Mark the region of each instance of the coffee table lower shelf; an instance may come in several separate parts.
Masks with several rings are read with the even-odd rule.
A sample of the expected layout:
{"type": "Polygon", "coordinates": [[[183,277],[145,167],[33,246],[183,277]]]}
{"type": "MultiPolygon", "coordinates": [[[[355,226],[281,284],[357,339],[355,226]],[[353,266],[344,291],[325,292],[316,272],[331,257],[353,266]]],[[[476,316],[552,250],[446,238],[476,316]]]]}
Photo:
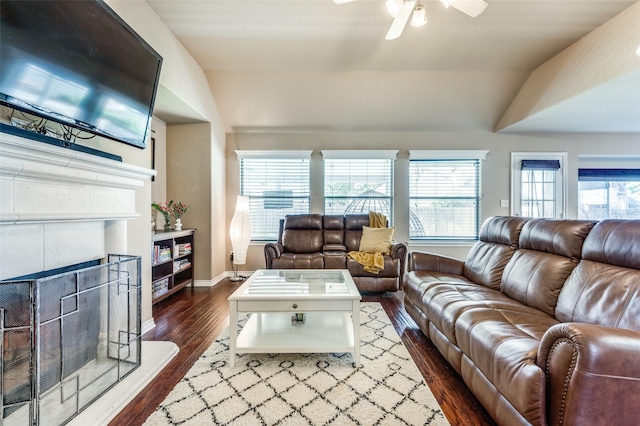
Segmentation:
{"type": "Polygon", "coordinates": [[[356,356],[352,318],[350,313],[338,312],[308,312],[304,323],[298,323],[292,324],[291,313],[253,313],[243,327],[237,338],[235,353],[339,353],[350,352],[356,356]]]}

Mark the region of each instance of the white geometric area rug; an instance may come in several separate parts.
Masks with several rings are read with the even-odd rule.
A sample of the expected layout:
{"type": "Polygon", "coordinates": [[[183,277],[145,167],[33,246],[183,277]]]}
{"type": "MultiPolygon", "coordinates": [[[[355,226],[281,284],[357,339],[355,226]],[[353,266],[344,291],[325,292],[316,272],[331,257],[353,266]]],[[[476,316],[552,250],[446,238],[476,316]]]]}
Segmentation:
{"type": "Polygon", "coordinates": [[[199,359],[145,423],[145,426],[168,425],[376,425],[445,425],[449,424],[383,309],[379,303],[361,303],[361,368],[355,368],[352,354],[239,354],[234,369],[228,366],[228,328],[199,359]]]}

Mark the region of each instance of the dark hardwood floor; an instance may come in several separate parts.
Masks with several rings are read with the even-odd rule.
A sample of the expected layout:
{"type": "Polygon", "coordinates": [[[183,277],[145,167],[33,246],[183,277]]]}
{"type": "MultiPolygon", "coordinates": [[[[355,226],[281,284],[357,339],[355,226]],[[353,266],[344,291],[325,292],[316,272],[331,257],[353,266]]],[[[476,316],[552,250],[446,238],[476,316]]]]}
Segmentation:
{"type": "MultiPolygon", "coordinates": [[[[109,425],[141,425],[185,374],[193,364],[229,324],[227,298],[240,284],[225,280],[210,288],[186,288],[154,306],[153,311],[156,328],[144,335],[144,340],[162,340],[175,342],[180,350],[176,356],[163,370],[109,425]]],[[[467,389],[462,380],[449,365],[406,313],[403,306],[403,292],[364,295],[362,301],[381,303],[440,405],[446,417],[452,425],[495,425],[478,401],[467,389]]]]}

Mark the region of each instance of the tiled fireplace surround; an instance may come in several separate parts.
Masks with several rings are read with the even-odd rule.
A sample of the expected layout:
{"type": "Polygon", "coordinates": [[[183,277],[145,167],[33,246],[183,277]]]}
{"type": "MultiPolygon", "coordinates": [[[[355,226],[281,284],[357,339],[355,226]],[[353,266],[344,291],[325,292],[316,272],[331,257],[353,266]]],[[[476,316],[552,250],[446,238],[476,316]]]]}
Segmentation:
{"type": "MultiPolygon", "coordinates": [[[[127,254],[127,221],[140,216],[135,210],[135,194],[153,174],[152,170],[2,133],[0,137],[0,280],[53,269],[96,259],[103,259],[108,254],[127,254]]],[[[167,359],[156,360],[156,353],[174,351],[178,348],[155,348],[148,352],[143,345],[143,367],[132,375],[131,380],[148,381],[167,363],[167,359]],[[145,364],[158,364],[156,370],[145,368],[145,364]],[[154,359],[145,362],[152,354],[154,359]]],[[[102,407],[95,409],[91,407],[86,414],[101,417],[108,421],[102,407]]],[[[120,394],[118,400],[105,402],[111,407],[127,405],[120,394]]],[[[170,342],[142,342],[159,344],[170,342]]],[[[100,400],[109,399],[108,394],[100,400]]]]}
{"type": "Polygon", "coordinates": [[[140,216],[135,210],[135,193],[152,174],[151,170],[3,133],[0,137],[0,280],[75,264],[90,260],[104,258],[107,253],[127,254],[127,220],[140,216]]]}

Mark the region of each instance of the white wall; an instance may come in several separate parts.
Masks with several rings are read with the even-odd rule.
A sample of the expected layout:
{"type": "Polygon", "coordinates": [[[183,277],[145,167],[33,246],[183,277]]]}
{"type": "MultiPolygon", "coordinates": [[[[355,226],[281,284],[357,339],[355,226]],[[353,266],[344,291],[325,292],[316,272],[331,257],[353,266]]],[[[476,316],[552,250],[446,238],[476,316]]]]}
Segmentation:
{"type": "MultiPolygon", "coordinates": [[[[239,165],[234,150],[273,150],[312,149],[312,177],[323,171],[319,151],[325,149],[396,149],[400,151],[396,163],[395,196],[395,213],[396,241],[408,241],[408,185],[406,175],[408,164],[408,150],[490,150],[482,166],[482,220],[494,215],[510,215],[510,208],[500,207],[500,200],[510,198],[510,157],[512,151],[544,151],[568,153],[567,177],[568,196],[567,201],[567,218],[577,218],[577,172],[579,155],[640,155],[639,135],[617,134],[540,134],[512,135],[487,132],[463,133],[413,133],[405,132],[383,133],[315,132],[260,133],[249,132],[229,134],[227,138],[227,196],[231,200],[239,193],[239,165]]],[[[446,244],[430,245],[416,242],[410,244],[410,249],[430,250],[459,258],[466,257],[470,244],[446,244]]],[[[242,268],[249,271],[264,267],[263,244],[253,244],[250,248],[247,264],[242,268]]],[[[312,181],[312,210],[322,213],[322,188],[315,187],[312,181]]],[[[226,217],[231,218],[233,206],[229,204],[226,217]]],[[[227,254],[232,250],[227,244],[227,254]]]]}

